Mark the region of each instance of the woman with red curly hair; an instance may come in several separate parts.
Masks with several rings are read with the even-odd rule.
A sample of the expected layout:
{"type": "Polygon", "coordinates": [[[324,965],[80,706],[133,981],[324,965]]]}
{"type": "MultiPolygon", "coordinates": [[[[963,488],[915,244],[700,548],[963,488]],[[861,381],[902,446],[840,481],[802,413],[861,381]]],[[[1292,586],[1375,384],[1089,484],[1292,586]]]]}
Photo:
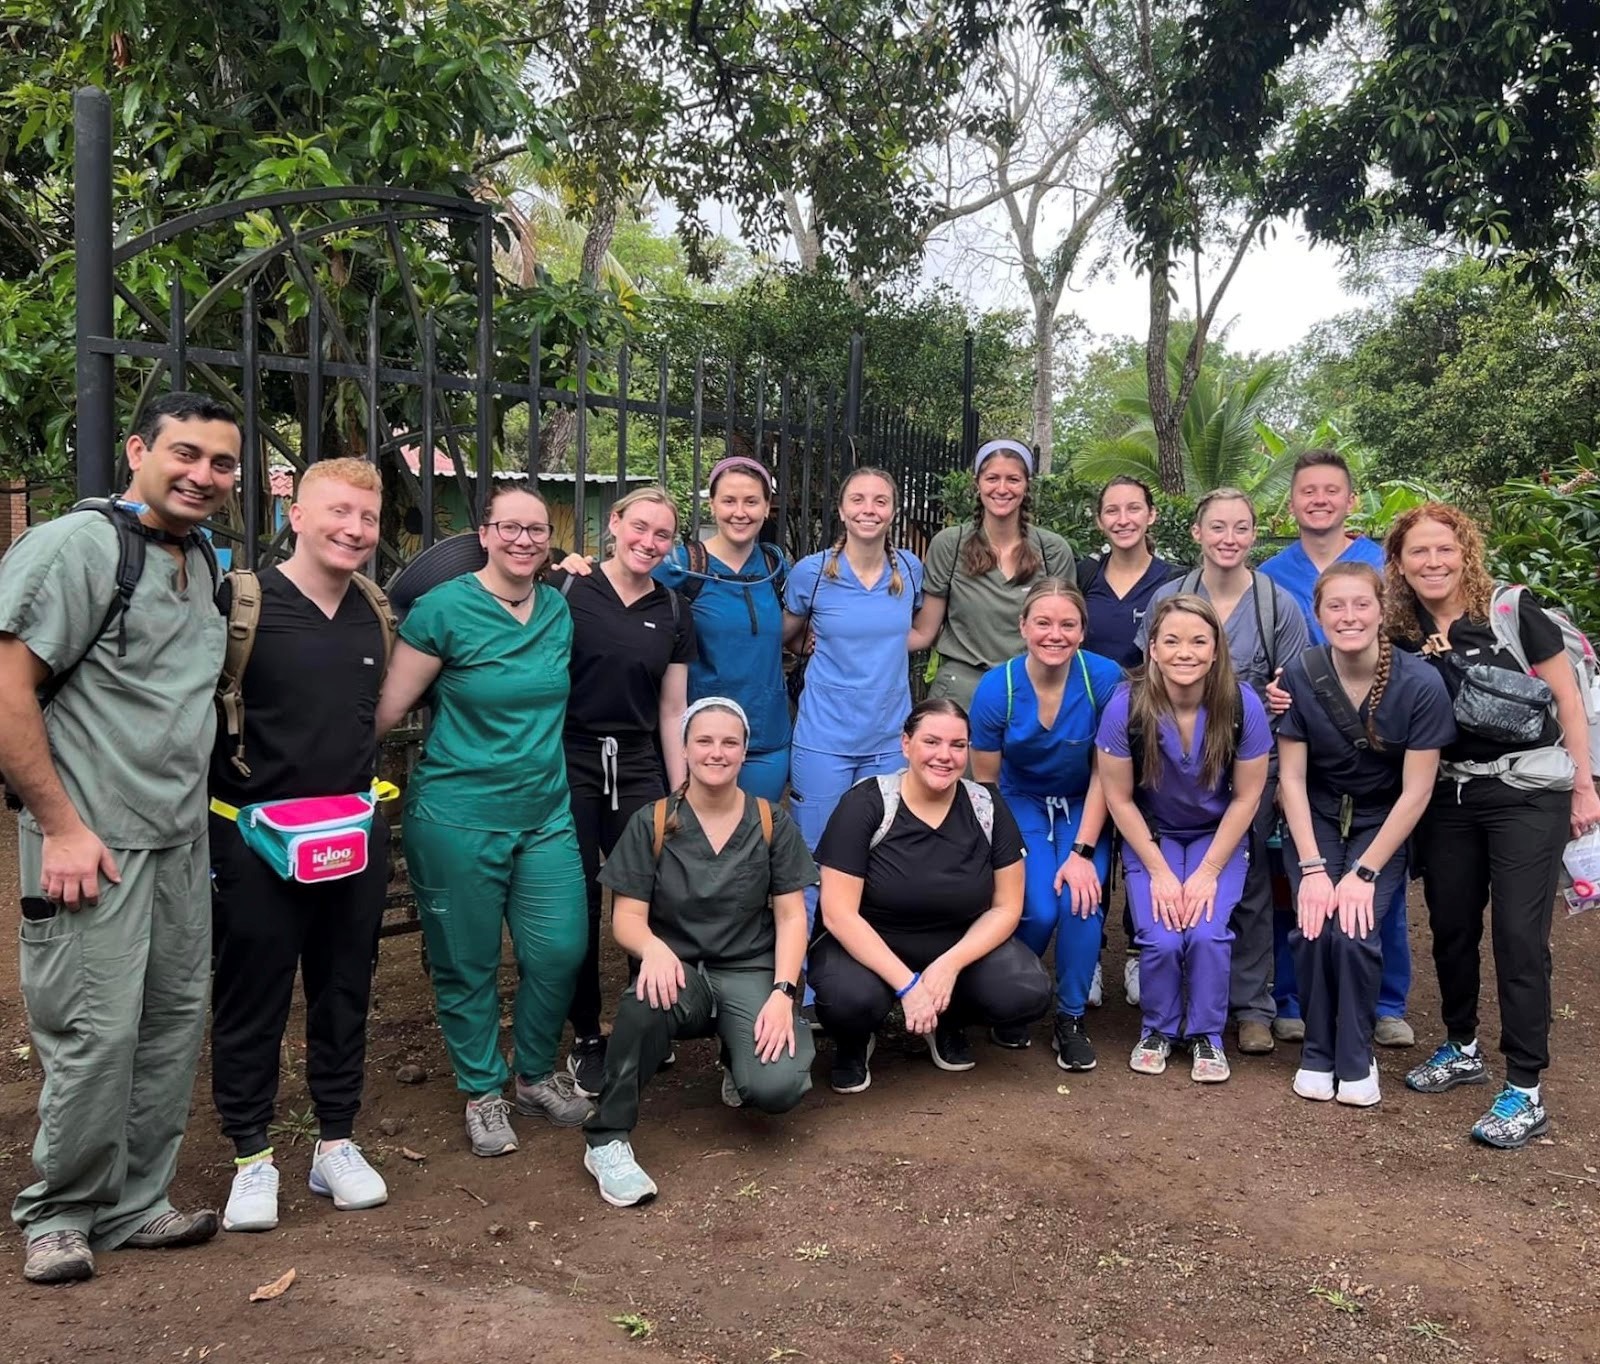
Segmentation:
{"type": "Polygon", "coordinates": [[[1423,655],[1439,670],[1452,699],[1459,737],[1441,751],[1440,781],[1416,833],[1447,1036],[1435,1054],[1406,1076],[1411,1089],[1430,1094],[1490,1079],[1476,1034],[1484,903],[1489,907],[1508,1084],[1473,1129],[1474,1138],[1502,1149],[1521,1147],[1549,1126],[1539,1080],[1548,1063],[1551,961],[1549,940],[1562,851],[1568,839],[1600,824],[1600,803],[1590,766],[1587,722],[1579,686],[1559,628],[1527,589],[1495,585],[1485,566],[1481,536],[1471,518],[1454,506],[1429,502],[1398,517],[1385,541],[1386,627],[1397,648],[1423,655]]]}

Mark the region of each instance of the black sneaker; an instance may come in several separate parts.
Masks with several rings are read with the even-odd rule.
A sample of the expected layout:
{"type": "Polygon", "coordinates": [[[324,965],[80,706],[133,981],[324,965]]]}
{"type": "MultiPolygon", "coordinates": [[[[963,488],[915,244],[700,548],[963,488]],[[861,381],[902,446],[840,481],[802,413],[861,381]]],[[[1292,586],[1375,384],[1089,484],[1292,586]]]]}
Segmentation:
{"type": "Polygon", "coordinates": [[[1027,1026],[1020,1025],[1007,1027],[991,1027],[989,1031],[990,1040],[993,1045],[1006,1049],[1019,1050],[1029,1048],[1031,1041],[1027,1026]]]}
{"type": "Polygon", "coordinates": [[[865,1091],[871,1084],[870,1059],[875,1049],[876,1036],[869,1036],[864,1043],[851,1043],[842,1039],[836,1042],[835,1056],[830,1078],[830,1086],[836,1093],[853,1094],[865,1091]]]}
{"type": "Polygon", "coordinates": [[[1096,1053],[1085,1031],[1082,1018],[1064,1014],[1056,1016],[1052,1043],[1058,1066],[1066,1071],[1089,1071],[1097,1066],[1096,1053]]]}
{"type": "Polygon", "coordinates": [[[1486,1064],[1481,1053],[1469,1055],[1458,1045],[1446,1040],[1429,1059],[1411,1070],[1406,1076],[1406,1085],[1414,1091],[1425,1093],[1441,1093],[1462,1084],[1486,1084],[1489,1078],[1486,1064]]]}
{"type": "Polygon", "coordinates": [[[575,1092],[586,1098],[597,1098],[601,1092],[604,1082],[607,1041],[603,1035],[589,1038],[575,1038],[567,1059],[566,1068],[573,1080],[575,1092]]]}
{"type": "Polygon", "coordinates": [[[934,1064],[944,1071],[957,1072],[973,1069],[975,1063],[963,1029],[940,1020],[934,1031],[925,1035],[934,1064]]]}

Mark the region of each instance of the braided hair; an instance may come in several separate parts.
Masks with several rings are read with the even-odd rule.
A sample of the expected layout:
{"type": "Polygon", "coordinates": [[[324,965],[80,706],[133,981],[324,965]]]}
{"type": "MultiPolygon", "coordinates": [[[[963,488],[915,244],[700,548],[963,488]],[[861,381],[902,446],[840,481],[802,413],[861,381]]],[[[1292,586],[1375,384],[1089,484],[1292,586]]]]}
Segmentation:
{"type": "MultiPolygon", "coordinates": [[[[899,490],[891,474],[880,468],[860,465],[847,476],[840,489],[840,503],[842,508],[844,496],[852,482],[862,477],[876,477],[886,483],[891,490],[896,511],[899,504],[899,490]]],[[[889,592],[895,596],[903,595],[905,585],[898,554],[893,544],[891,531],[885,535],[884,547],[891,573],[889,592]]],[[[837,580],[839,576],[839,562],[848,541],[848,531],[842,527],[825,560],[822,574],[831,580],[837,580]]]]}
{"type": "MultiPolygon", "coordinates": [[[[1368,709],[1365,730],[1368,742],[1376,751],[1384,748],[1376,728],[1376,716],[1391,676],[1394,650],[1391,637],[1387,629],[1380,625],[1378,637],[1378,655],[1367,703],[1368,709]]],[[[1381,613],[1385,606],[1385,586],[1383,576],[1371,565],[1353,561],[1337,561],[1322,572],[1315,585],[1313,597],[1313,614],[1319,613],[1327,587],[1332,580],[1340,578],[1356,578],[1372,590],[1381,613]]]]}

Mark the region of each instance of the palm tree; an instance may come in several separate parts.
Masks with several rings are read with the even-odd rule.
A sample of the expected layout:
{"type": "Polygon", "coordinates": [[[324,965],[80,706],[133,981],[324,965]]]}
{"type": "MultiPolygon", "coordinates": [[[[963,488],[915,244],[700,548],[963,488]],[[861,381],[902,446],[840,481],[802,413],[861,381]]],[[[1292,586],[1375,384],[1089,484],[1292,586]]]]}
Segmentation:
{"type": "MultiPolygon", "coordinates": [[[[1184,492],[1193,497],[1222,486],[1238,487],[1262,506],[1274,505],[1286,494],[1296,451],[1268,438],[1270,431],[1262,419],[1267,393],[1280,376],[1279,367],[1267,362],[1241,379],[1230,379],[1216,369],[1203,366],[1182,419],[1184,492]]],[[[1152,423],[1146,370],[1141,366],[1126,370],[1112,382],[1117,429],[1084,449],[1073,462],[1073,473],[1085,483],[1100,483],[1120,474],[1131,474],[1159,487],[1160,469],[1156,432],[1152,423]]],[[[1176,386],[1186,347],[1186,338],[1175,335],[1168,349],[1168,364],[1176,386]]]]}

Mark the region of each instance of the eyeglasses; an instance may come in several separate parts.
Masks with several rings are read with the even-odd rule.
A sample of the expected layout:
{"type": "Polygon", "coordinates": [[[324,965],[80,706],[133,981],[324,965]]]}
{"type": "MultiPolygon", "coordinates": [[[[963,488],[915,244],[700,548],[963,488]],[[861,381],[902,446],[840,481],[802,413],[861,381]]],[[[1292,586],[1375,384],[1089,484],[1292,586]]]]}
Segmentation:
{"type": "Polygon", "coordinates": [[[526,524],[514,521],[497,521],[484,524],[495,529],[501,541],[508,544],[514,544],[526,534],[530,541],[536,542],[548,540],[552,536],[553,527],[549,524],[526,524]]]}

